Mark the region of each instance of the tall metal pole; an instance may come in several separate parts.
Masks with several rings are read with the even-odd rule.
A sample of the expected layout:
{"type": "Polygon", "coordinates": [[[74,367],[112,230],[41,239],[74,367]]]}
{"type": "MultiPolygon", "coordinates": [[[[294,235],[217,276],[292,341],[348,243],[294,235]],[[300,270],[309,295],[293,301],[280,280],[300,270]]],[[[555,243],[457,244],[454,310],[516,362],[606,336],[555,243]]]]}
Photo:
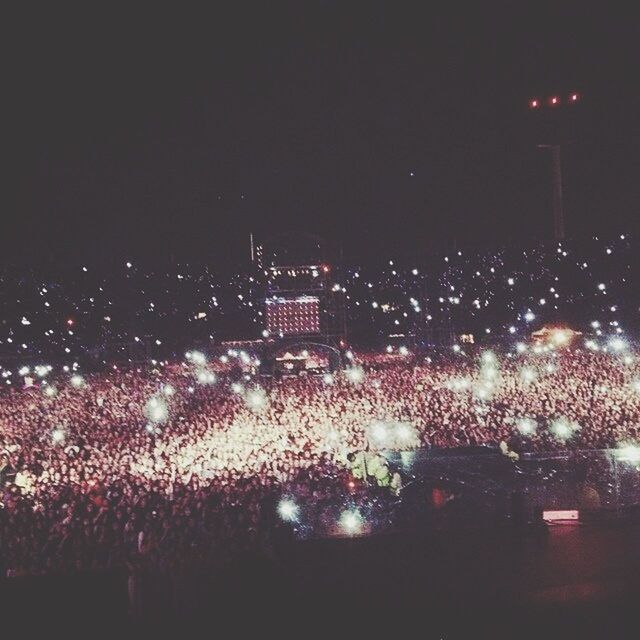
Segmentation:
{"type": "Polygon", "coordinates": [[[552,145],[552,171],[553,193],[554,234],[556,241],[562,241],[565,237],[564,215],[563,208],[562,185],[561,162],[560,145],[552,145]]]}
{"type": "Polygon", "coordinates": [[[563,206],[562,185],[561,160],[560,145],[540,144],[538,148],[547,148],[551,149],[552,155],[552,202],[554,221],[554,239],[561,242],[565,237],[565,230],[563,206]]]}

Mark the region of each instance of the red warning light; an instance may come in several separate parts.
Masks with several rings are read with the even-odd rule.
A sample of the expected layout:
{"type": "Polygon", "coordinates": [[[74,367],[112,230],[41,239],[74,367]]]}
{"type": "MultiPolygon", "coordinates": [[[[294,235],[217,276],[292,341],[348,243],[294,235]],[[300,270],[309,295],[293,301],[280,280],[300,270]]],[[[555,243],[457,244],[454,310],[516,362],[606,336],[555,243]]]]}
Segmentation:
{"type": "Polygon", "coordinates": [[[574,102],[578,101],[579,97],[578,94],[572,94],[571,97],[571,101],[574,102]]]}
{"type": "Polygon", "coordinates": [[[532,99],[530,103],[531,108],[537,108],[539,105],[539,103],[537,99],[532,99]]]}
{"type": "Polygon", "coordinates": [[[555,105],[559,103],[559,100],[556,96],[552,97],[550,101],[552,105],[555,105]]]}

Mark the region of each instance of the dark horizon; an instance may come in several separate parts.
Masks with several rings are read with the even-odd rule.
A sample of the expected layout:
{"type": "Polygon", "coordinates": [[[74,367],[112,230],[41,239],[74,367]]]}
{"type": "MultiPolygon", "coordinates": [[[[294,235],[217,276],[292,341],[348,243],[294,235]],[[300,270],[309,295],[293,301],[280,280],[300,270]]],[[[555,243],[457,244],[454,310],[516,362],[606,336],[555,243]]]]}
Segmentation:
{"type": "Polygon", "coordinates": [[[251,2],[212,17],[158,15],[139,17],[77,15],[73,20],[41,15],[14,24],[15,87],[10,93],[15,112],[11,121],[16,142],[10,185],[16,199],[6,211],[1,248],[6,263],[19,258],[76,260],[88,257],[173,255],[224,262],[247,253],[250,231],[260,240],[289,229],[316,232],[354,256],[442,249],[457,243],[480,246],[548,237],[551,229],[550,158],[538,148],[541,115],[528,109],[529,98],[580,93],[581,103],[563,112],[565,210],[569,237],[619,230],[637,231],[639,145],[637,115],[640,97],[636,80],[637,30],[629,15],[583,14],[567,8],[520,17],[500,9],[453,17],[390,3],[340,3],[329,1],[258,9],[251,2]]]}

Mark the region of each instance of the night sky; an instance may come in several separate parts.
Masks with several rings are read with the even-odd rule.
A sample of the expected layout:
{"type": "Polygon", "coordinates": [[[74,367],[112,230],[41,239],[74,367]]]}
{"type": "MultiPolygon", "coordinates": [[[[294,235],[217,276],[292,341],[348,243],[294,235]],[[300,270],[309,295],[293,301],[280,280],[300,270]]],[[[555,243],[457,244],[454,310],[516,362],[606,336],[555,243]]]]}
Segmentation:
{"type": "Polygon", "coordinates": [[[4,92],[11,107],[8,186],[12,198],[5,210],[1,247],[5,259],[68,260],[129,256],[209,259],[214,264],[248,257],[250,230],[261,240],[287,229],[307,229],[339,243],[347,256],[413,253],[450,247],[526,241],[544,237],[550,230],[550,158],[534,145],[549,136],[562,136],[568,235],[638,229],[640,149],[639,141],[638,26],[631,16],[595,13],[584,4],[550,13],[532,5],[532,13],[521,15],[487,4],[482,11],[442,12],[400,2],[344,2],[234,3],[232,10],[197,15],[176,4],[174,13],[118,14],[107,3],[102,12],[34,14],[9,22],[12,72],[4,92]],[[580,105],[556,112],[551,123],[527,107],[530,97],[581,95],[580,105]]]}

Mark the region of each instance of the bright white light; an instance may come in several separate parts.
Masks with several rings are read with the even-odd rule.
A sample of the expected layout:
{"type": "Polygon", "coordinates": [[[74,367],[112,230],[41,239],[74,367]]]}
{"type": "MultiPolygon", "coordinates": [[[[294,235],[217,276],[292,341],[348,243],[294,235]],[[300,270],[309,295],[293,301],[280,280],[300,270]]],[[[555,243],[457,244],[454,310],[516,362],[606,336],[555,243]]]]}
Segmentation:
{"type": "Polygon", "coordinates": [[[231,389],[234,393],[238,394],[242,393],[243,389],[242,385],[238,383],[232,383],[231,388],[231,389]]]}
{"type": "Polygon", "coordinates": [[[476,396],[481,400],[485,400],[489,398],[491,394],[492,389],[490,385],[482,385],[477,388],[476,392],[476,396]]]}
{"type": "Polygon", "coordinates": [[[599,285],[598,283],[598,288],[600,291],[604,291],[606,289],[606,285],[604,283],[600,283],[599,285]]]}
{"type": "Polygon", "coordinates": [[[359,384],[363,381],[365,376],[363,368],[353,366],[355,367],[350,367],[345,370],[345,375],[347,380],[355,384],[359,384]]]}
{"type": "Polygon", "coordinates": [[[523,353],[527,350],[527,346],[523,343],[517,343],[516,345],[516,349],[518,353],[523,353]]]}
{"type": "Polygon", "coordinates": [[[84,380],[81,375],[76,374],[71,377],[70,381],[72,385],[73,386],[77,388],[83,386],[84,382],[84,380]]]}
{"type": "Polygon", "coordinates": [[[530,322],[534,320],[535,319],[535,315],[533,312],[529,311],[527,311],[524,316],[524,319],[528,322],[530,322]]]}
{"type": "Polygon", "coordinates": [[[25,376],[29,374],[30,372],[30,368],[26,366],[24,366],[20,368],[18,372],[20,376],[25,376]]]}
{"type": "Polygon", "coordinates": [[[56,428],[52,433],[52,441],[56,444],[61,443],[65,438],[65,434],[63,430],[59,428],[56,428]]]}
{"type": "Polygon", "coordinates": [[[409,352],[406,346],[404,346],[404,345],[400,347],[399,350],[400,355],[404,356],[408,355],[409,352]]]}
{"type": "Polygon", "coordinates": [[[449,388],[455,391],[459,391],[467,389],[469,386],[469,380],[462,378],[457,379],[453,379],[448,385],[449,388]]]}
{"type": "Polygon", "coordinates": [[[613,337],[608,341],[609,347],[615,351],[620,351],[625,349],[627,345],[625,341],[618,337],[613,337]]]}
{"type": "Polygon", "coordinates": [[[245,398],[247,406],[254,412],[258,412],[265,408],[267,404],[267,398],[266,394],[264,390],[259,388],[249,390],[245,398]]]}
{"type": "Polygon", "coordinates": [[[379,444],[383,444],[387,439],[387,428],[385,424],[381,422],[377,422],[372,425],[371,430],[371,434],[374,440],[379,444]]]}
{"type": "Polygon", "coordinates": [[[574,431],[579,428],[578,425],[570,423],[570,422],[564,419],[559,419],[552,422],[550,426],[550,429],[555,436],[559,439],[564,441],[568,439],[572,436],[574,431]]]}
{"type": "Polygon", "coordinates": [[[536,421],[530,418],[523,418],[518,421],[517,426],[518,431],[523,435],[531,435],[536,432],[537,426],[536,421]]]}
{"type": "Polygon", "coordinates": [[[199,384],[213,384],[216,380],[216,375],[206,369],[202,369],[197,372],[196,377],[199,384]]]}
{"type": "Polygon", "coordinates": [[[175,389],[170,385],[168,384],[163,386],[163,393],[167,396],[169,397],[175,394],[175,389]]]}
{"type": "Polygon", "coordinates": [[[569,331],[565,329],[554,329],[551,336],[551,339],[554,345],[561,346],[566,344],[569,342],[571,335],[569,331]]]}
{"type": "Polygon", "coordinates": [[[566,423],[560,422],[553,427],[553,430],[556,436],[562,439],[565,439],[569,437],[571,433],[570,427],[566,423]]]}
{"type": "Polygon", "coordinates": [[[456,344],[452,346],[454,352],[459,353],[461,349],[459,345],[456,344]]]}
{"type": "Polygon", "coordinates": [[[339,523],[343,531],[349,535],[354,535],[360,532],[362,528],[362,518],[360,514],[357,510],[353,509],[354,510],[348,510],[343,512],[340,518],[339,523]]]}
{"type": "Polygon", "coordinates": [[[617,455],[618,459],[629,462],[633,464],[637,464],[640,463],[640,447],[636,445],[630,444],[625,445],[621,445],[617,451],[617,455]]]}
{"type": "Polygon", "coordinates": [[[278,505],[278,512],[281,518],[286,521],[297,521],[298,515],[299,510],[297,505],[292,500],[288,499],[282,499],[278,505]]]}
{"type": "Polygon", "coordinates": [[[522,369],[520,373],[522,380],[527,383],[532,382],[536,379],[536,373],[534,369],[528,367],[522,369]]]}
{"type": "Polygon", "coordinates": [[[47,385],[44,389],[44,394],[48,397],[52,397],[56,395],[56,390],[53,386],[47,385]]]}
{"type": "Polygon", "coordinates": [[[152,423],[163,423],[168,417],[168,410],[165,400],[154,395],[147,403],[145,409],[145,414],[152,423]]]}
{"type": "Polygon", "coordinates": [[[190,353],[190,357],[191,361],[195,363],[197,365],[201,366],[205,365],[207,360],[205,355],[199,351],[193,351],[191,352],[190,353]]]}
{"type": "Polygon", "coordinates": [[[42,378],[47,376],[47,375],[52,369],[51,365],[37,365],[34,370],[37,375],[42,378]]]}
{"type": "Polygon", "coordinates": [[[415,429],[411,426],[405,423],[397,423],[395,431],[395,435],[397,439],[401,445],[405,445],[413,441],[418,445],[417,435],[415,429]]]}
{"type": "Polygon", "coordinates": [[[410,438],[412,434],[411,435],[411,431],[407,425],[401,424],[400,426],[399,424],[397,431],[398,431],[398,435],[401,439],[405,440],[410,438]]]}
{"type": "Polygon", "coordinates": [[[333,380],[333,376],[329,373],[325,373],[322,378],[324,383],[327,384],[332,384],[334,379],[333,380]]]}
{"type": "Polygon", "coordinates": [[[487,364],[491,364],[495,363],[497,359],[495,353],[491,351],[487,350],[489,351],[484,351],[481,355],[481,359],[483,363],[487,364]]]}
{"type": "Polygon", "coordinates": [[[496,379],[498,375],[498,370],[494,364],[484,364],[481,370],[481,373],[483,378],[490,382],[496,379]]]}

